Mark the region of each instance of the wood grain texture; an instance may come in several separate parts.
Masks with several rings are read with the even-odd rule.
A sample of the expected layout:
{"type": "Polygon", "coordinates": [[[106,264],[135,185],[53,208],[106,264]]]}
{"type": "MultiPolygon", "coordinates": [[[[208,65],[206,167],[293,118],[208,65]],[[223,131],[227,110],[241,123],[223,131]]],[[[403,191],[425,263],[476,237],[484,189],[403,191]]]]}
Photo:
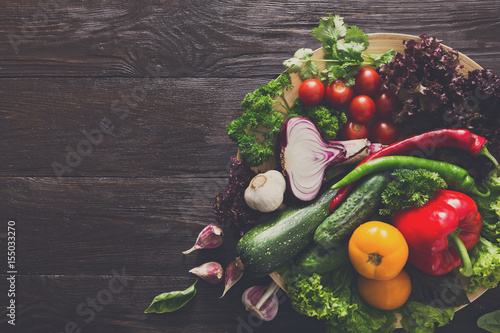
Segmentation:
{"type": "MultiPolygon", "coordinates": [[[[109,269],[109,273],[101,276],[61,276],[51,275],[31,276],[23,275],[18,277],[19,294],[17,298],[20,304],[18,310],[18,321],[15,329],[1,332],[59,333],[64,331],[68,322],[72,322],[84,332],[106,333],[113,332],[133,333],[138,332],[251,332],[296,332],[297,324],[318,332],[324,330],[324,323],[304,316],[298,317],[284,295],[280,294],[282,304],[276,320],[266,323],[248,318],[248,314],[241,303],[241,293],[256,282],[264,285],[270,282],[269,278],[254,281],[242,280],[220,300],[223,285],[211,285],[203,281],[197,283],[197,296],[183,308],[174,313],[158,314],[143,314],[155,295],[168,291],[185,289],[195,281],[195,277],[187,276],[173,279],[169,276],[132,276],[127,270],[128,266],[112,265],[109,269]]],[[[0,309],[0,327],[5,327],[6,309],[0,309]]],[[[5,289],[5,276],[1,275],[0,288],[5,289]]]]}
{"type": "Polygon", "coordinates": [[[417,35],[422,33],[435,34],[449,45],[470,56],[485,67],[499,70],[495,56],[500,55],[500,42],[497,32],[500,28],[500,3],[496,1],[428,1],[410,2],[376,1],[308,1],[304,2],[254,1],[157,1],[125,2],[119,1],[93,2],[54,0],[51,6],[43,6],[35,1],[18,3],[7,1],[0,12],[0,23],[5,38],[0,40],[0,77],[31,76],[105,76],[142,77],[152,69],[166,77],[238,77],[275,76],[282,71],[281,61],[291,56],[296,49],[306,46],[315,48],[321,46],[309,33],[317,24],[319,17],[334,13],[345,16],[350,24],[360,25],[367,33],[387,32],[417,35]]]}
{"type": "MultiPolygon", "coordinates": [[[[320,17],[333,13],[343,15],[348,23],[362,27],[367,33],[433,34],[483,66],[500,74],[500,1],[464,1],[425,0],[417,2],[399,1],[265,1],[203,1],[199,0],[85,1],[68,0],[20,1],[4,0],[0,5],[0,221],[16,220],[17,235],[17,327],[6,324],[7,280],[4,268],[0,269],[0,332],[51,332],[75,331],[104,333],[171,332],[326,332],[324,322],[298,315],[285,300],[276,319],[268,323],[255,322],[241,306],[241,294],[249,286],[268,283],[270,279],[246,276],[221,300],[222,286],[198,282],[198,295],[184,308],[174,314],[148,315],[142,313],[154,296],[166,291],[186,289],[196,278],[187,270],[214,259],[226,266],[232,258],[236,239],[227,228],[223,246],[185,256],[180,253],[192,245],[199,231],[214,220],[211,208],[215,194],[227,187],[227,162],[237,149],[225,134],[224,126],[240,114],[240,103],[246,94],[283,72],[282,60],[289,58],[300,47],[320,48],[321,44],[310,35],[320,17]],[[117,292],[116,272],[126,275],[124,290],[117,292]],[[90,321],[93,301],[95,316],[90,321]]],[[[479,332],[475,323],[479,315],[498,309],[499,288],[491,290],[456,315],[452,323],[435,332],[479,332]]],[[[4,267],[6,248],[4,229],[0,229],[0,268],[4,267]]]]}
{"type": "MultiPolygon", "coordinates": [[[[65,179],[47,178],[8,177],[3,179],[0,185],[0,209],[3,217],[16,221],[19,246],[18,262],[20,272],[27,274],[88,275],[105,275],[111,265],[125,265],[130,274],[163,275],[173,277],[186,276],[189,269],[211,260],[220,261],[225,267],[234,257],[235,240],[230,230],[226,229],[224,245],[214,250],[197,251],[195,255],[184,255],[180,253],[194,245],[196,237],[206,224],[216,222],[211,208],[217,192],[227,188],[227,177],[202,178],[185,175],[183,177],[147,178],[126,178],[116,177],[108,178],[74,177],[65,179]]],[[[6,251],[6,241],[0,247],[6,251]]]]}
{"type": "Polygon", "coordinates": [[[55,176],[59,173],[63,177],[94,176],[125,176],[129,177],[162,176],[192,172],[204,174],[224,171],[230,155],[237,152],[227,135],[224,127],[240,113],[240,104],[246,93],[252,91],[261,84],[268,83],[266,79],[168,79],[155,78],[133,79],[64,79],[60,78],[40,79],[13,79],[4,79],[0,91],[0,118],[0,155],[0,175],[55,176]],[[105,129],[100,124],[104,121],[108,124],[105,129]]]}
{"type": "MultiPolygon", "coordinates": [[[[132,333],[139,332],[256,332],[260,333],[279,332],[325,332],[325,324],[315,319],[298,315],[291,307],[286,295],[279,293],[279,299],[281,303],[277,317],[273,321],[264,323],[249,317],[241,302],[241,295],[245,289],[255,284],[262,285],[269,283],[269,278],[252,279],[243,279],[220,300],[222,285],[211,285],[203,281],[197,283],[197,296],[183,308],[174,313],[145,315],[143,311],[157,294],[174,290],[184,290],[196,280],[191,276],[180,276],[176,279],[169,276],[156,276],[132,275],[128,270],[129,266],[122,266],[118,263],[110,266],[107,274],[98,276],[20,275],[17,280],[18,292],[18,318],[15,330],[5,326],[6,310],[3,306],[0,311],[0,327],[6,328],[2,332],[61,333],[69,323],[85,332],[105,333],[114,332],[132,333]]],[[[479,332],[474,322],[480,315],[498,309],[498,302],[492,298],[483,297],[467,307],[468,315],[462,315],[460,310],[456,315],[453,324],[435,329],[436,333],[479,332]]],[[[0,275],[0,288],[5,289],[6,285],[5,275],[0,275]]],[[[500,297],[500,290],[491,291],[492,296],[500,297]]]]}

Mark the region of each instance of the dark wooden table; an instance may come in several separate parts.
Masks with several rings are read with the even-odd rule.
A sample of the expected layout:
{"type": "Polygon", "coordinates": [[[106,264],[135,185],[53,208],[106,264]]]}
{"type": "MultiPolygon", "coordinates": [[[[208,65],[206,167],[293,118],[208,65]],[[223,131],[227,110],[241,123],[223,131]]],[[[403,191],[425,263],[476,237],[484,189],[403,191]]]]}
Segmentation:
{"type": "MultiPolygon", "coordinates": [[[[414,34],[432,33],[488,69],[500,74],[500,2],[495,0],[469,1],[234,1],[85,1],[63,0],[19,1],[3,0],[0,9],[0,332],[324,332],[322,322],[295,314],[288,301],[281,305],[277,319],[264,324],[249,318],[239,299],[248,286],[267,283],[270,279],[245,277],[221,300],[222,286],[198,282],[198,295],[184,308],[172,314],[148,315],[142,313],[157,293],[185,289],[196,280],[187,270],[212,259],[226,265],[232,260],[235,240],[229,231],[223,246],[185,256],[180,253],[192,245],[199,231],[214,220],[211,208],[215,195],[226,187],[228,160],[237,150],[225,133],[225,125],[240,114],[239,104],[246,93],[276,77],[283,69],[281,63],[300,47],[320,47],[311,34],[320,17],[333,13],[345,16],[347,23],[361,26],[367,33],[382,32],[414,34]],[[15,267],[7,267],[7,231],[10,220],[16,231],[15,267]],[[15,299],[16,326],[7,324],[10,300],[15,299]],[[8,296],[10,274],[15,276],[15,297],[8,296]]],[[[500,290],[491,290],[458,314],[451,324],[435,332],[480,332],[475,323],[479,315],[499,309],[500,290]]]]}

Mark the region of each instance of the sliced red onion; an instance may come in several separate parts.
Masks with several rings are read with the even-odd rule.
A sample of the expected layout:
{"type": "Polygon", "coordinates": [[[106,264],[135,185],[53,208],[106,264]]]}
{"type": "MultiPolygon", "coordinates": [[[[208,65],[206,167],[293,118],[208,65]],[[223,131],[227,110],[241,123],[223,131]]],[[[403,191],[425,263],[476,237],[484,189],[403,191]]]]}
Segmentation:
{"type": "Polygon", "coordinates": [[[231,261],[226,269],[225,276],[225,288],[223,293],[220,297],[220,298],[224,297],[224,296],[229,289],[240,280],[243,275],[243,271],[237,266],[236,261],[231,261]]]}
{"type": "Polygon", "coordinates": [[[208,282],[214,284],[221,282],[223,278],[223,273],[224,271],[222,267],[219,263],[212,261],[213,262],[208,262],[200,266],[193,268],[189,272],[194,274],[198,276],[208,282]]]}
{"type": "Polygon", "coordinates": [[[276,293],[279,289],[279,286],[273,281],[270,285],[266,286],[257,286],[251,287],[246,290],[242,296],[242,301],[247,311],[251,312],[254,316],[262,320],[267,321],[271,321],[277,315],[279,302],[276,293]]]}
{"type": "Polygon", "coordinates": [[[323,139],[313,122],[306,118],[300,117],[295,117],[288,120],[281,131],[280,138],[281,152],[280,154],[281,166],[287,177],[290,188],[294,196],[303,201],[310,201],[316,197],[324,180],[325,170],[330,166],[358,162],[383,147],[382,145],[372,143],[365,139],[342,141],[327,141],[323,139]]]}
{"type": "Polygon", "coordinates": [[[217,225],[212,223],[208,225],[202,230],[198,236],[194,246],[190,249],[182,252],[184,254],[188,254],[196,250],[206,248],[206,249],[215,248],[221,245],[223,241],[223,230],[217,225]]]}

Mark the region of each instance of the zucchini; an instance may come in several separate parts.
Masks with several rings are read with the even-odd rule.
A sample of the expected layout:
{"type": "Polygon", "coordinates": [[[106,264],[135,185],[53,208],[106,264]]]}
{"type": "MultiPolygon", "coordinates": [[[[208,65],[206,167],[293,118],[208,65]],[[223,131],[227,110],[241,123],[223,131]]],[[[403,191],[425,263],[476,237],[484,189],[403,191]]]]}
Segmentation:
{"type": "Polygon", "coordinates": [[[349,259],[347,242],[346,242],[337,248],[325,249],[316,244],[311,244],[308,249],[298,256],[296,263],[299,270],[300,271],[307,274],[318,273],[325,273],[336,269],[349,262],[349,259]]]}
{"type": "Polygon", "coordinates": [[[345,201],[341,204],[339,208],[326,218],[316,230],[314,236],[314,242],[325,249],[336,247],[349,237],[357,227],[368,220],[376,211],[381,202],[381,195],[388,183],[386,176],[382,173],[377,173],[364,178],[361,183],[357,186],[345,201]]]}
{"type": "Polygon", "coordinates": [[[310,244],[312,243],[314,232],[318,226],[328,215],[330,202],[338,191],[329,187],[326,191],[312,203],[298,207],[291,207],[286,209],[270,220],[256,226],[244,235],[239,241],[236,247],[236,262],[239,269],[257,276],[266,275],[287,264],[292,260],[310,244]]]}

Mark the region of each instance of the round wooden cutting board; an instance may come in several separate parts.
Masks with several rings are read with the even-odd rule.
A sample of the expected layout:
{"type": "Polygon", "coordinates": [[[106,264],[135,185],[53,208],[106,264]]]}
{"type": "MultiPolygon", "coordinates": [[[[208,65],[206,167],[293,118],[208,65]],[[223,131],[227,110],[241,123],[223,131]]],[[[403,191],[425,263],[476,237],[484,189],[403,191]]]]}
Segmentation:
{"type": "MultiPolygon", "coordinates": [[[[375,33],[373,34],[369,34],[369,40],[370,44],[365,53],[372,54],[379,54],[384,53],[393,48],[397,52],[404,52],[403,41],[411,39],[419,40],[420,38],[417,36],[403,34],[383,33],[375,33]]],[[[298,90],[301,80],[295,72],[291,74],[293,89],[285,91],[284,97],[290,105],[298,98],[298,90]]],[[[460,61],[463,67],[460,71],[461,73],[466,74],[470,71],[477,69],[484,69],[471,59],[460,52],[459,54],[460,61]]],[[[467,294],[468,297],[471,303],[484,293],[487,289],[482,287],[474,293],[467,294]]],[[[285,285],[281,276],[276,273],[271,273],[270,276],[281,288],[285,290],[285,285]]],[[[254,169],[258,172],[263,172],[273,168],[276,166],[272,163],[266,163],[254,169]]],[[[322,48],[320,48],[314,51],[313,59],[322,59],[324,55],[322,48]]],[[[324,62],[317,62],[320,71],[324,69],[324,62]]],[[[468,284],[468,280],[463,277],[462,282],[466,287],[468,284]]],[[[398,322],[395,326],[399,328],[403,326],[398,322]]],[[[466,306],[466,305],[457,308],[457,311],[466,306]]],[[[451,49],[449,46],[444,45],[446,48],[451,49]]]]}

